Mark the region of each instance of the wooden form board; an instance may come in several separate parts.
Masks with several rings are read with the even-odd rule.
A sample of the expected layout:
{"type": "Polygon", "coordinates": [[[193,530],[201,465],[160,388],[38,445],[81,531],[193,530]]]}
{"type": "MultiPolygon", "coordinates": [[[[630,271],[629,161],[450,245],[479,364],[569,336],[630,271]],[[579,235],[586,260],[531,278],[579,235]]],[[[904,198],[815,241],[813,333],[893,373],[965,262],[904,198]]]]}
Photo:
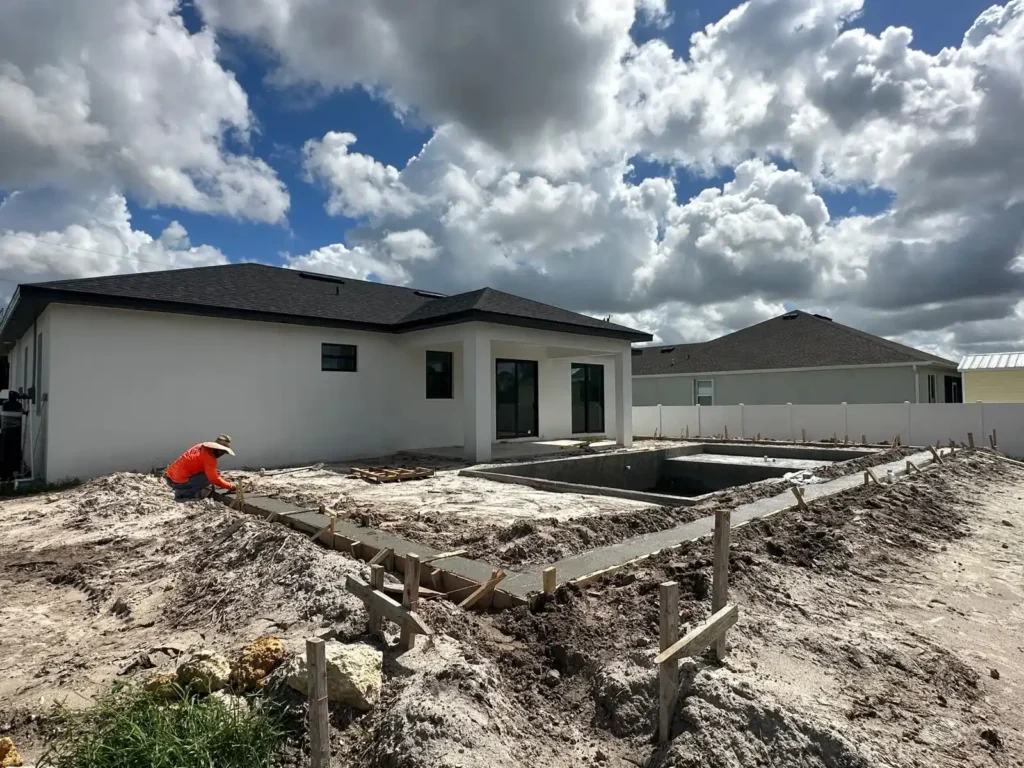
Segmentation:
{"type": "Polygon", "coordinates": [[[713,614],[710,618],[660,653],[655,659],[655,664],[662,664],[675,661],[682,657],[700,653],[738,621],[738,607],[733,603],[713,614]]]}

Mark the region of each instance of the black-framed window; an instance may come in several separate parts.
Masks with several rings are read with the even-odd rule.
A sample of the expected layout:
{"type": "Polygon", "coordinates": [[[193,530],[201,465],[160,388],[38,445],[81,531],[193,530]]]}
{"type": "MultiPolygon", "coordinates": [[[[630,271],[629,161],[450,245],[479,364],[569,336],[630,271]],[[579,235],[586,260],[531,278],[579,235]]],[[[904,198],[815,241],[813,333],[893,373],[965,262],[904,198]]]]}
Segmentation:
{"type": "Polygon", "coordinates": [[[453,399],[453,353],[446,351],[426,351],[426,399],[453,399]]]}
{"type": "Polygon", "coordinates": [[[604,366],[597,364],[589,364],[571,363],[572,415],[572,433],[599,433],[605,431],[604,404],[604,366]]]}
{"type": "Polygon", "coordinates": [[[321,371],[357,372],[357,345],[322,343],[321,348],[321,371]]]}

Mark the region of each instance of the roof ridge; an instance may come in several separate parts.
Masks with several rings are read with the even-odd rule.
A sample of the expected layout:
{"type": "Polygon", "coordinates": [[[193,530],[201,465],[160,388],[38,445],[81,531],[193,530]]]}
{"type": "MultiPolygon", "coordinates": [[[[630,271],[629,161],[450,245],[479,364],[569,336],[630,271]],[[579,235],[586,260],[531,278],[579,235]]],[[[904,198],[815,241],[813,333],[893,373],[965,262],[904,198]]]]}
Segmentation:
{"type": "Polygon", "coordinates": [[[926,362],[943,361],[953,365],[953,361],[923,351],[879,335],[870,333],[834,320],[826,320],[812,313],[807,313],[800,310],[796,310],[821,322],[828,322],[834,327],[842,329],[874,343],[883,345],[915,360],[926,362]]]}

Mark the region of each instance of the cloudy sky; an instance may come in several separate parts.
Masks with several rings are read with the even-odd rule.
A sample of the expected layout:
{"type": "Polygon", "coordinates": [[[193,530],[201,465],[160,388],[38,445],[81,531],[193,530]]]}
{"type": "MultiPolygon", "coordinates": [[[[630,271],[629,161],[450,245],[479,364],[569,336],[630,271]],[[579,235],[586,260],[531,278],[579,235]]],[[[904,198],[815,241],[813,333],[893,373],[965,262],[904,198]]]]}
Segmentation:
{"type": "Polygon", "coordinates": [[[250,260],[454,293],[488,285],[642,328],[669,342],[702,340],[799,307],[948,356],[1024,345],[1024,0],[750,0],[416,0],[3,0],[0,17],[0,296],[5,300],[18,282],[250,260]]]}

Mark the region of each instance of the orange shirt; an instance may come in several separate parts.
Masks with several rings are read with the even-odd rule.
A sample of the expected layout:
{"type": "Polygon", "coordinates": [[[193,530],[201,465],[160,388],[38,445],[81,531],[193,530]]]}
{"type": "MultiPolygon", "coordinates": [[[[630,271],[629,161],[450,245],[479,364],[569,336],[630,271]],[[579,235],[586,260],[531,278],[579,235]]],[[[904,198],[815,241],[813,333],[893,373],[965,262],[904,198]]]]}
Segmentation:
{"type": "Polygon", "coordinates": [[[186,451],[168,467],[166,474],[173,482],[182,483],[188,480],[192,476],[199,473],[203,473],[211,483],[228,491],[234,487],[220,476],[217,469],[217,459],[211,450],[200,444],[194,446],[186,451]]]}

